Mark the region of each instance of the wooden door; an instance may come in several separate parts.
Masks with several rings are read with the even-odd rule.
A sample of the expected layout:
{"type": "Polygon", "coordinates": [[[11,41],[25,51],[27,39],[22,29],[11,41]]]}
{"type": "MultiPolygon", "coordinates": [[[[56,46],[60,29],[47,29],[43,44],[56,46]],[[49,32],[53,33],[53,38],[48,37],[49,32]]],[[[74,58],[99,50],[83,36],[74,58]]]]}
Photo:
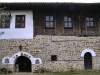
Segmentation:
{"type": "Polygon", "coordinates": [[[24,56],[19,56],[21,57],[18,57],[15,63],[15,66],[17,63],[19,71],[17,72],[31,72],[31,63],[30,59],[24,56]]]}
{"type": "Polygon", "coordinates": [[[92,57],[90,53],[88,51],[84,56],[84,65],[85,69],[92,69],[92,57]]]}

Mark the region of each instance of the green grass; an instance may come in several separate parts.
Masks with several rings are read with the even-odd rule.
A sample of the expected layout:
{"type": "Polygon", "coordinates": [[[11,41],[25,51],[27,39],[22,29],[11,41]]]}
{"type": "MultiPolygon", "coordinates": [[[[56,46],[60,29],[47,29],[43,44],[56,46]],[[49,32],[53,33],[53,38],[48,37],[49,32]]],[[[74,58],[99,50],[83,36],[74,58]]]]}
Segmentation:
{"type": "Polygon", "coordinates": [[[51,73],[53,72],[49,73],[25,73],[27,74],[23,73],[18,73],[6,74],[0,74],[1,75],[100,75],[100,71],[75,71],[71,72],[57,72],[51,73]]]}
{"type": "MultiPolygon", "coordinates": [[[[61,72],[49,73],[45,73],[41,75],[100,75],[100,72],[98,71],[75,71],[73,72],[61,72]]],[[[42,74],[36,73],[34,74],[36,75],[40,75],[42,74]]]]}

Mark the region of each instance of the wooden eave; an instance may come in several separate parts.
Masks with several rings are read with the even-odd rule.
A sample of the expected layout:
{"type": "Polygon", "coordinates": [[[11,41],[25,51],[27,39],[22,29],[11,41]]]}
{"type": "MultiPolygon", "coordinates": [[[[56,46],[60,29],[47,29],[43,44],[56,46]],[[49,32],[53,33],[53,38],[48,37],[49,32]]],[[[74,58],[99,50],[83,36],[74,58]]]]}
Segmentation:
{"type": "Polygon", "coordinates": [[[50,9],[55,8],[53,9],[57,8],[61,9],[66,8],[73,8],[78,10],[90,8],[88,9],[96,9],[94,8],[99,9],[100,7],[100,3],[68,3],[70,2],[66,3],[68,2],[64,3],[48,3],[42,2],[44,3],[34,2],[36,3],[32,2],[26,2],[18,3],[20,2],[16,3],[12,2],[13,3],[0,3],[0,7],[2,7],[6,6],[7,8],[8,9],[15,10],[19,9],[17,10],[30,10],[39,8],[40,9],[48,9],[49,8],[50,9]]]}

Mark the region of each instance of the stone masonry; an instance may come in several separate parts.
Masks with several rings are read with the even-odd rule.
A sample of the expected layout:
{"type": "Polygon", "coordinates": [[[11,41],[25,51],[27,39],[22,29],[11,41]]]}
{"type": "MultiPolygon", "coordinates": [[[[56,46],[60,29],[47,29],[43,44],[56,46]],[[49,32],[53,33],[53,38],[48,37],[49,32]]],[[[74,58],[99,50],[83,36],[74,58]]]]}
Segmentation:
{"type": "MultiPolygon", "coordinates": [[[[94,57],[92,57],[92,66],[93,70],[100,70],[100,37],[86,37],[70,36],[59,36],[43,35],[38,35],[36,36],[32,39],[1,39],[0,42],[0,67],[2,67],[5,65],[2,65],[2,58],[6,56],[12,56],[16,53],[20,51],[18,46],[22,45],[22,51],[24,51],[29,53],[34,57],[43,59],[42,60],[42,64],[38,66],[41,67],[43,67],[48,70],[53,71],[69,71],[70,69],[77,70],[84,70],[84,57],[81,57],[81,54],[84,49],[89,48],[93,50],[96,54],[96,56],[94,57]],[[51,55],[57,55],[57,61],[51,61],[51,55]]],[[[9,65],[9,68],[12,69],[13,69],[13,65],[9,65]]],[[[36,65],[32,65],[32,68],[36,67],[36,65]]]]}

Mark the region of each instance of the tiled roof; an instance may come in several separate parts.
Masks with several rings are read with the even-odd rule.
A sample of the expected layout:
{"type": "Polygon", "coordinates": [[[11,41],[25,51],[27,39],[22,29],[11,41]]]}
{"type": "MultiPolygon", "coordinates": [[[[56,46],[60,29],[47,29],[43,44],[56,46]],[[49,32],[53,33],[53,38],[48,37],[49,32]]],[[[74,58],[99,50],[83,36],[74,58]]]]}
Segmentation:
{"type": "Polygon", "coordinates": [[[75,4],[100,4],[100,2],[92,2],[88,3],[84,2],[0,2],[2,4],[10,4],[15,3],[16,4],[20,3],[25,4],[47,4],[45,3],[54,4],[66,4],[70,3],[75,4]]]}
{"type": "Polygon", "coordinates": [[[20,2],[15,0],[16,1],[13,0],[13,2],[9,0],[4,0],[1,2],[0,0],[0,3],[96,3],[100,3],[100,1],[98,0],[86,0],[88,1],[82,0],[77,1],[79,0],[53,0],[52,2],[50,1],[40,0],[36,0],[32,1],[34,0],[30,0],[26,1],[28,0],[24,1],[26,0],[21,0],[20,2]],[[7,1],[8,1],[9,2],[7,2],[7,1]]]}

